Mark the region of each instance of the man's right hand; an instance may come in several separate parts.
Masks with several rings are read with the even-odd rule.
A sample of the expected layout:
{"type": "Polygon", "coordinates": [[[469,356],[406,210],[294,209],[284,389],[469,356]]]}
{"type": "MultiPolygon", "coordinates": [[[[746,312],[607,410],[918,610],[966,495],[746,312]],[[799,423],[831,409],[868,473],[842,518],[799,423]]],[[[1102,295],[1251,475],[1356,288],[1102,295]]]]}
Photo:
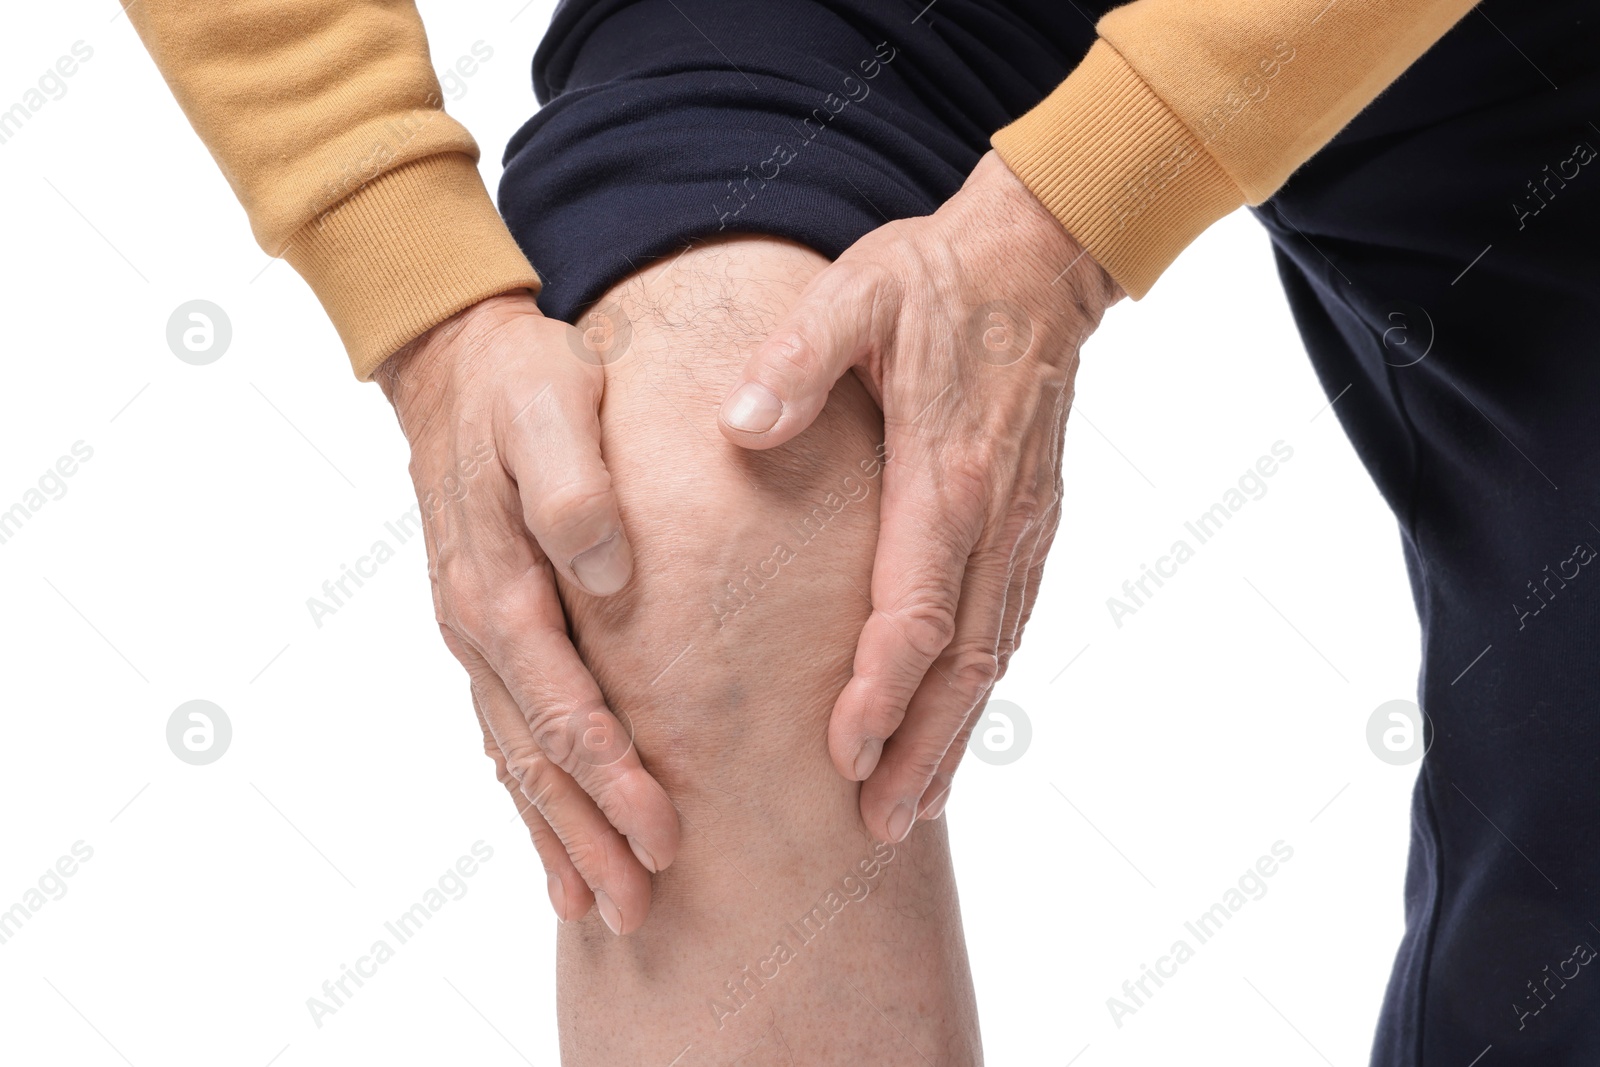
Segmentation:
{"type": "Polygon", "coordinates": [[[562,920],[578,919],[594,904],[616,934],[638,929],[649,907],[650,875],[673,861],[680,840],[677,813],[666,793],[642,766],[628,729],[612,712],[570,640],[555,573],[601,597],[618,592],[631,576],[632,556],[601,454],[598,410],[605,380],[600,355],[580,343],[574,327],[544,317],[527,289],[482,300],[397,351],[374,375],[391,401],[412,449],[410,469],[422,510],[436,615],[447,646],[468,671],[474,704],[500,778],[517,802],[547,872],[552,903],[562,920]]]}

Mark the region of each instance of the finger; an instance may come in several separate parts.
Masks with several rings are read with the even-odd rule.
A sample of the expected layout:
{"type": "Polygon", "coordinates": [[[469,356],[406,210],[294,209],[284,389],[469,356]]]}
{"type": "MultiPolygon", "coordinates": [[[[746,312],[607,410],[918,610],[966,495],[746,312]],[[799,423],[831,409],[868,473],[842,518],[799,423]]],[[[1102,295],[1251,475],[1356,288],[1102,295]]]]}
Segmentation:
{"type": "Polygon", "coordinates": [[[931,821],[940,817],[946,808],[955,774],[967,750],[967,746],[994,687],[1005,675],[1037,598],[1046,559],[1057,529],[1061,510],[1058,493],[1057,499],[1040,524],[1036,534],[1031,534],[1032,546],[1026,564],[1020,554],[1007,590],[1001,639],[997,654],[999,670],[995,680],[969,713],[965,722],[947,750],[918,804],[918,821],[931,821]]]}
{"type": "Polygon", "coordinates": [[[495,738],[486,719],[475,687],[472,698],[474,707],[484,738],[484,752],[494,762],[497,779],[507,790],[529,832],[547,875],[547,890],[558,919],[564,922],[581,918],[595,904],[592,892],[573,862],[565,847],[533,803],[522,792],[521,784],[510,771],[499,743],[495,738]]]}
{"type": "Polygon", "coordinates": [[[650,875],[627,842],[575,780],[552,763],[539,748],[511,694],[491,672],[475,672],[473,684],[476,703],[519,791],[549,825],[563,851],[591,893],[603,921],[616,935],[637,930],[649,909],[650,875]]]}
{"type": "Polygon", "coordinates": [[[569,638],[552,575],[536,567],[491,597],[467,597],[468,609],[467,634],[488,672],[510,692],[538,749],[590,795],[614,827],[626,836],[648,869],[659,872],[676,859],[680,830],[677,812],[664,790],[643,767],[629,728],[612,712],[569,638]]]}
{"type": "MultiPolygon", "coordinates": [[[[549,623],[548,608],[541,614],[511,608],[493,627],[474,615],[464,621],[489,638],[466,640],[449,626],[441,626],[447,644],[477,683],[507,690],[521,718],[521,730],[544,757],[574,779],[628,842],[642,864],[654,873],[674,861],[679,841],[677,810],[658,783],[643,769],[628,729],[611,713],[564,631],[549,623]],[[508,641],[505,632],[522,636],[508,641]]],[[[551,583],[525,579],[503,603],[518,603],[539,595],[529,587],[551,583]]],[[[510,751],[505,752],[515,774],[519,769],[510,751]]]]}
{"type": "Polygon", "coordinates": [[[993,689],[992,685],[980,699],[970,713],[941,760],[920,801],[918,819],[922,821],[931,821],[940,817],[945,810],[957,771],[967,752],[972,735],[981,722],[993,689]]]}
{"type": "Polygon", "coordinates": [[[888,275],[875,269],[857,266],[847,255],[815,275],[793,309],[750,357],[719,411],[719,422],[726,438],[746,448],[764,449],[783,444],[811,425],[838,379],[871,351],[882,351],[892,343],[897,301],[888,275]]]}
{"type": "Polygon", "coordinates": [[[852,676],[836,702],[829,724],[829,752],[839,773],[854,780],[867,779],[879,761],[884,743],[901,724],[906,708],[934,660],[944,652],[954,634],[962,577],[983,520],[971,493],[951,494],[924,448],[896,441],[884,473],[884,493],[870,595],[873,608],[858,643],[852,676]]]}
{"type": "Polygon", "coordinates": [[[1004,677],[1022,624],[1029,587],[1037,591],[1037,577],[1042,571],[1042,561],[1036,566],[1027,565],[1019,554],[1011,572],[997,650],[998,671],[994,680],[979,697],[967,714],[924,790],[917,804],[917,821],[931,821],[940,817],[946,808],[955,775],[984,706],[999,680],[1004,677]]]}
{"type": "Polygon", "coordinates": [[[948,750],[998,675],[998,648],[1006,615],[1007,591],[1019,562],[1011,548],[996,546],[981,551],[968,562],[961,591],[954,638],[928,671],[909,703],[903,723],[884,746],[881,762],[861,787],[860,801],[862,816],[869,831],[886,841],[898,842],[910,831],[924,795],[948,750]]]}
{"type": "Polygon", "coordinates": [[[526,526],[545,553],[564,576],[592,594],[605,597],[621,590],[632,576],[633,554],[622,527],[617,499],[602,457],[598,408],[603,378],[594,368],[579,366],[564,369],[565,377],[543,386],[533,396],[505,395],[497,447],[508,473],[516,483],[526,526]]]}
{"type": "Polygon", "coordinates": [[[1062,506],[1057,499],[1041,522],[1024,564],[1019,565],[1014,576],[1014,590],[1008,593],[1007,620],[1002,630],[999,651],[999,674],[996,680],[1003,678],[1015,653],[1020,647],[1021,639],[1037,599],[1045,565],[1058,525],[1062,506]]]}
{"type": "Polygon", "coordinates": [[[963,757],[983,704],[981,701],[952,743],[919,802],[918,821],[927,822],[940,818],[946,809],[953,786],[955,774],[963,757]]]}
{"type": "Polygon", "coordinates": [[[1064,396],[1059,415],[1054,417],[1049,460],[1046,466],[1035,469],[1040,498],[1049,501],[1034,534],[1025,566],[1018,569],[1023,582],[1020,595],[1007,605],[1016,610],[1002,634],[1000,653],[1000,677],[1004,677],[1011,659],[1020,646],[1022,635],[1032,613],[1039,591],[1046,560],[1052,547],[1063,511],[1063,488],[1060,474],[1064,447],[1067,413],[1070,409],[1070,396],[1064,396]]]}

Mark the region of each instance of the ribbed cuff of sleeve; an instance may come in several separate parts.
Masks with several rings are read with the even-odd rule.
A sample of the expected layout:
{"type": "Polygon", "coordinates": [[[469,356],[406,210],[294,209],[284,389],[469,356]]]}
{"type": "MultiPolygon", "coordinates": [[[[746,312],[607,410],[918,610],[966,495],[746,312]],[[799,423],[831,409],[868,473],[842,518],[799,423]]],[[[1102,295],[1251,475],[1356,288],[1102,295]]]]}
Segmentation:
{"type": "Polygon", "coordinates": [[[520,288],[538,291],[540,280],[502,221],[470,156],[457,152],[421,158],[379,175],[297,231],[282,254],[314,290],[346,347],[355,375],[364,382],[389,355],[435,325],[485,298],[520,288]]]}
{"type": "Polygon", "coordinates": [[[1245,195],[1209,153],[1204,143],[1179,119],[1110,44],[1097,40],[1075,71],[1035,108],[993,136],[992,146],[1011,169],[1132,298],[1139,299],[1186,246],[1215,221],[1245,203],[1245,195]]]}

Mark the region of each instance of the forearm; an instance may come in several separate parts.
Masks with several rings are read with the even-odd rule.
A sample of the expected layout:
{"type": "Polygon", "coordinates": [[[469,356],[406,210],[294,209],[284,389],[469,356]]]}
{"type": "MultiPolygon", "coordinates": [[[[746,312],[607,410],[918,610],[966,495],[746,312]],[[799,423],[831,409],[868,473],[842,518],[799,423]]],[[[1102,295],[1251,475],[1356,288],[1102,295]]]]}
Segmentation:
{"type": "Polygon", "coordinates": [[[623,284],[599,302],[628,319],[631,346],[608,370],[602,421],[606,456],[637,558],[634,583],[610,600],[566,596],[578,643],[611,703],[631,717],[640,754],[680,807],[684,828],[680,857],[656,881],[650,918],[636,934],[616,939],[594,918],[561,929],[559,971],[563,1059],[570,1065],[645,1063],[713,1063],[979,1063],[977,1026],[943,822],[925,824],[897,847],[873,843],[859,820],[857,786],[833,770],[826,747],[827,721],[865,619],[882,470],[881,419],[859,383],[847,377],[812,431],[785,448],[748,454],[727,443],[716,430],[716,409],[741,360],[825,261],[815,254],[772,239],[743,239],[686,255],[623,284]]]}
{"type": "Polygon", "coordinates": [[[420,19],[412,2],[320,0],[239,0],[226,4],[135,0],[126,11],[177,100],[240,199],[259,243],[270,255],[286,257],[317,293],[350,353],[354,371],[363,378],[405,342],[482,298],[540,283],[506,229],[476,171],[477,146],[464,127],[446,115],[420,19]]]}

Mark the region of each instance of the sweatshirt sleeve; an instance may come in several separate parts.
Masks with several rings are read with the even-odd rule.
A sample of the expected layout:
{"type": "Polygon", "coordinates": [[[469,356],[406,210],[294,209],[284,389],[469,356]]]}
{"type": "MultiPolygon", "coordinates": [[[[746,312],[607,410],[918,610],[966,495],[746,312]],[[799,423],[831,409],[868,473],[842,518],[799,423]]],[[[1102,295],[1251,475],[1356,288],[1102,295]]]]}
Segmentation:
{"type": "Polygon", "coordinates": [[[1038,106],[996,134],[991,144],[1011,169],[1132,297],[1141,298],[1178,254],[1212,223],[1243,204],[1260,204],[1469,10],[1475,0],[1138,0],[1108,12],[1097,24],[1098,39],[1073,73],[1038,106]]]}
{"type": "Polygon", "coordinates": [[[249,216],[254,236],[265,252],[287,259],[313,289],[343,340],[356,375],[363,380],[403,344],[480,299],[521,288],[537,291],[540,281],[502,221],[476,169],[478,147],[466,129],[446,115],[420,17],[409,0],[137,0],[126,12],[192,125],[207,146],[249,216]]]}

